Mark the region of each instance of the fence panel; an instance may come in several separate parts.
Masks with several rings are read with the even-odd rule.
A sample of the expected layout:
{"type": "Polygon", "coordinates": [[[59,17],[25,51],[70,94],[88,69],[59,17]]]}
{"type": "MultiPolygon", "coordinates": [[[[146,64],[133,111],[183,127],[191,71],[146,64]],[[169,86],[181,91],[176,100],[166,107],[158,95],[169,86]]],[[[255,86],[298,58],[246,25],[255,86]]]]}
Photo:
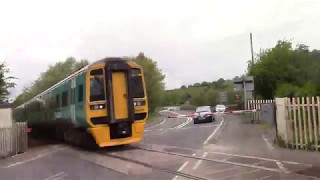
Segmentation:
{"type": "Polygon", "coordinates": [[[320,150],[319,144],[320,144],[319,140],[320,136],[320,97],[301,97],[303,98],[296,97],[293,98],[284,98],[285,106],[285,114],[283,115],[286,123],[285,137],[283,137],[287,147],[289,146],[298,149],[312,149],[318,151],[320,150]]]}
{"type": "Polygon", "coordinates": [[[0,128],[0,157],[4,157],[13,155],[24,152],[27,150],[28,145],[27,140],[28,142],[27,131],[27,127],[26,123],[18,122],[20,123],[14,123],[12,127],[8,128],[0,128]]]}

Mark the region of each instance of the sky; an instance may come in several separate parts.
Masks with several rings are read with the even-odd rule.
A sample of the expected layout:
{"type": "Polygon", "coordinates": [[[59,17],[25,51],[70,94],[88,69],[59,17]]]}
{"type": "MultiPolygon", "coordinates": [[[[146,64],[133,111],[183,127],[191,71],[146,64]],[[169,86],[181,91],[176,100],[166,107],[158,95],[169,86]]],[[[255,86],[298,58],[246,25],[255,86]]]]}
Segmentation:
{"type": "Polygon", "coordinates": [[[23,87],[28,87],[49,65],[72,56],[78,59],[87,59],[91,62],[109,56],[136,56],[140,52],[156,61],[159,67],[166,76],[166,89],[178,88],[182,85],[205,81],[213,81],[222,78],[229,79],[245,73],[247,65],[247,61],[251,59],[249,35],[252,31],[254,52],[256,55],[262,49],[273,47],[278,40],[290,40],[294,43],[304,43],[312,49],[320,49],[320,10],[320,1],[266,1],[262,0],[250,1],[229,1],[199,0],[195,1],[179,0],[174,1],[170,0],[153,1],[149,0],[119,1],[76,0],[34,1],[36,0],[20,1],[13,0],[9,1],[0,1],[0,61],[5,61],[10,69],[10,75],[17,77],[15,88],[10,90],[12,98],[22,92],[23,87]]]}

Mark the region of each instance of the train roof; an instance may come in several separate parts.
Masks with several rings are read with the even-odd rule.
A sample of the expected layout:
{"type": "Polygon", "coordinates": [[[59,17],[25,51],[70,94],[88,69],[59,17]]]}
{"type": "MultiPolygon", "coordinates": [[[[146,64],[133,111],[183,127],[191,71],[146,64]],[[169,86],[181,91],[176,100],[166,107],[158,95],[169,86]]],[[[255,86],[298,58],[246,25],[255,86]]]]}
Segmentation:
{"type": "Polygon", "coordinates": [[[48,92],[52,90],[58,86],[64,83],[83,72],[84,72],[89,68],[97,64],[109,61],[124,61],[125,59],[126,58],[113,57],[110,57],[106,58],[96,61],[85,66],[79,70],[73,73],[57,83],[52,86],[39,94],[35,96],[26,102],[25,102],[14,109],[22,108],[25,105],[33,101],[42,96],[48,92]]]}

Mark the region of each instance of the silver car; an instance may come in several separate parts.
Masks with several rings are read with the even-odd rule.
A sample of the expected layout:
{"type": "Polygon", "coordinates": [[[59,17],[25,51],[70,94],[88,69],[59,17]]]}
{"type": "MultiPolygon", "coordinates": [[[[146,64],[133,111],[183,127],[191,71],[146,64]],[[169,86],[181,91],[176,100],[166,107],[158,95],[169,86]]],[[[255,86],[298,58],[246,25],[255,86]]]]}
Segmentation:
{"type": "Polygon", "coordinates": [[[201,106],[197,108],[195,113],[194,114],[194,119],[193,117],[194,124],[197,124],[201,122],[213,122],[214,120],[214,116],[212,112],[211,111],[210,106],[201,106]]]}

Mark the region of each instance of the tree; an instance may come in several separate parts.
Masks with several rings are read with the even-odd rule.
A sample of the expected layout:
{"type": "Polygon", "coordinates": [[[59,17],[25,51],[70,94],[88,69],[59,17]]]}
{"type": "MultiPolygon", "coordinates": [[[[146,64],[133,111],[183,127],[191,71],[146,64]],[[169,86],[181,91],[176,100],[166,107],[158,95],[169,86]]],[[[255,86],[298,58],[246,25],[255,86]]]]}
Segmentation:
{"type": "Polygon", "coordinates": [[[5,62],[0,62],[0,103],[2,103],[7,100],[9,93],[9,89],[14,87],[16,84],[12,81],[17,78],[11,76],[7,76],[8,73],[10,73],[10,71],[5,62]]]}
{"type": "Polygon", "coordinates": [[[185,89],[188,88],[184,85],[183,85],[179,88],[181,89],[185,89]]]}
{"type": "Polygon", "coordinates": [[[165,86],[164,81],[165,76],[158,67],[157,63],[150,58],[146,57],[142,52],[136,57],[130,57],[127,59],[135,62],[141,66],[142,66],[144,72],[148,99],[149,108],[150,112],[153,112],[157,106],[159,106],[161,102],[161,98],[162,98],[165,86]]]}
{"type": "Polygon", "coordinates": [[[58,62],[54,65],[49,65],[47,70],[44,72],[40,74],[39,78],[34,81],[30,87],[26,88],[24,88],[22,93],[16,98],[14,102],[14,106],[17,106],[27,101],[40,93],[44,91],[73,73],[77,71],[89,63],[88,62],[87,60],[83,60],[77,61],[74,57],[70,57],[63,61],[58,62]]]}
{"type": "Polygon", "coordinates": [[[258,57],[253,65],[251,61],[248,64],[248,75],[254,76],[256,93],[266,99],[270,99],[276,96],[284,96],[293,93],[297,95],[299,94],[312,95],[320,95],[319,84],[317,81],[320,74],[318,74],[320,65],[320,61],[316,60],[319,57],[316,51],[310,53],[307,45],[299,44],[294,50],[292,47],[292,43],[289,41],[279,41],[274,48],[263,50],[258,54],[258,57]],[[314,84],[306,86],[307,89],[303,90],[306,84],[314,84]]]}

